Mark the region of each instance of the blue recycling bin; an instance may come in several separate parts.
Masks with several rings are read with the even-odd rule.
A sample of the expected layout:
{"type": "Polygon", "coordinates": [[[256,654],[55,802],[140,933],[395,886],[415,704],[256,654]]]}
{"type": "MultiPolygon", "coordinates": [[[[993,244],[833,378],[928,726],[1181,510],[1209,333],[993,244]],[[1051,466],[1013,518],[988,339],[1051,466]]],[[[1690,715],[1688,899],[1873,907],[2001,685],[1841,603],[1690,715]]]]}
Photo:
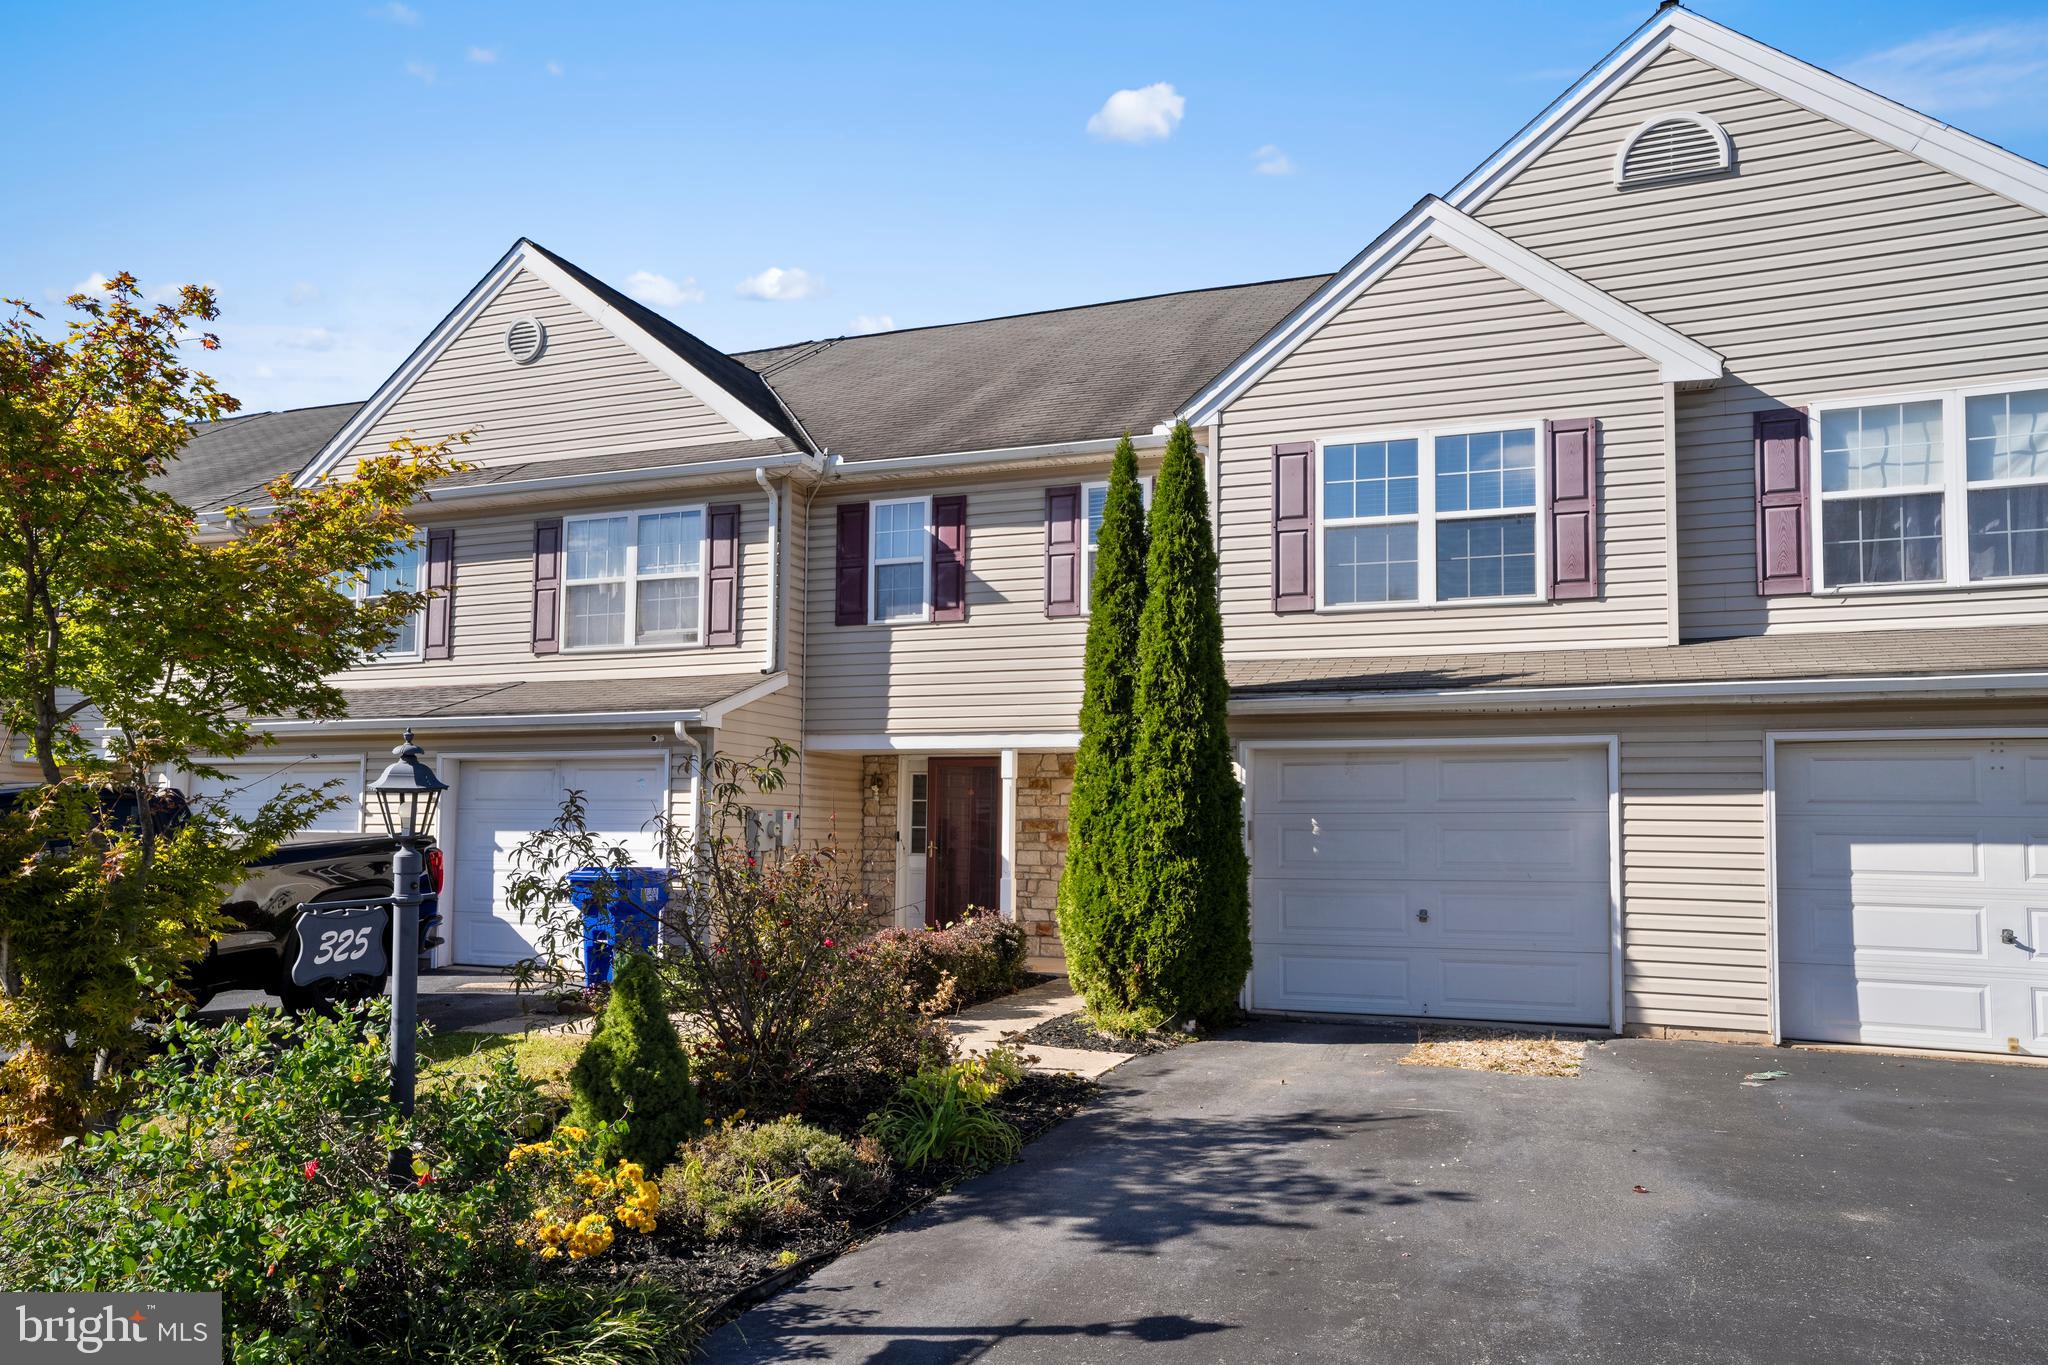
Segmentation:
{"type": "Polygon", "coordinates": [[[583,944],[586,987],[607,984],[612,980],[614,945],[620,942],[650,950],[656,941],[660,916],[667,906],[670,871],[664,867],[635,867],[623,868],[580,868],[568,873],[571,903],[583,914],[583,944]],[[598,905],[603,886],[609,881],[610,903],[598,905]]]}

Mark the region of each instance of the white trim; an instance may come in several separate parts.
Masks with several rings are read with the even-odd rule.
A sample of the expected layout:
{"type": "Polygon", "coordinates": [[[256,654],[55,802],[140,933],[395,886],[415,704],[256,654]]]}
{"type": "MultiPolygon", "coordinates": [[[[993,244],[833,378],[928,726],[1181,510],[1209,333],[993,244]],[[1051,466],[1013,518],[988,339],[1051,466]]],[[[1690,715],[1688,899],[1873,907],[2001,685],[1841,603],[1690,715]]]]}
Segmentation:
{"type": "Polygon", "coordinates": [[[1619,189],[1654,186],[1675,183],[1727,173],[1734,168],[1734,143],[1724,127],[1714,119],[1693,110],[1661,110],[1646,119],[1626,137],[1615,153],[1612,171],[1613,184],[1619,189]],[[1719,162],[1710,167],[1680,172],[1641,176],[1632,181],[1625,174],[1627,158],[1644,135],[1653,129],[1674,122],[1688,123],[1707,133],[1718,144],[1719,162]]]}
{"type": "MultiPolygon", "coordinates": [[[[559,761],[563,759],[627,760],[640,759],[661,765],[660,815],[671,818],[674,793],[672,748],[665,744],[656,749],[586,749],[559,747],[515,751],[497,750],[451,750],[429,753],[429,761],[446,766],[436,770],[448,785],[438,804],[436,841],[443,854],[443,883],[438,899],[443,921],[443,943],[434,958],[436,966],[456,963],[458,926],[455,908],[458,877],[456,853],[463,763],[471,761],[559,761]]],[[[698,819],[701,813],[693,808],[692,821],[698,819]]]]}
{"type": "Polygon", "coordinates": [[[1014,748],[1005,748],[1000,752],[999,769],[1000,788],[999,809],[999,868],[998,911],[1000,918],[1013,921],[1017,918],[1015,893],[1018,771],[1018,751],[1014,748]]]}
{"type": "Polygon", "coordinates": [[[2039,212],[2048,213],[2048,168],[1935,120],[1683,8],[1662,8],[1613,55],[1578,83],[1504,147],[1466,177],[1446,198],[1463,211],[1475,211],[1530,163],[1579,124],[1621,86],[1668,48],[1684,52],[1743,80],[2039,212]]]}
{"type": "Polygon", "coordinates": [[[514,729],[548,729],[653,725],[665,728],[678,721],[689,725],[700,724],[703,708],[682,708],[665,710],[568,713],[533,713],[490,716],[445,716],[428,713],[407,717],[348,717],[325,720],[283,719],[263,722],[254,727],[263,732],[283,735],[332,732],[389,731],[410,725],[417,729],[431,728],[453,732],[514,729]]]}
{"type": "Polygon", "coordinates": [[[527,270],[731,424],[746,439],[765,439],[785,434],[560,268],[526,238],[516,242],[293,480],[296,486],[307,487],[326,477],[520,272],[527,270]]]}
{"type": "Polygon", "coordinates": [[[714,729],[722,728],[728,716],[732,713],[766,697],[784,690],[790,683],[789,675],[785,670],[714,703],[710,703],[700,708],[703,727],[714,729]]]}
{"type": "Polygon", "coordinates": [[[888,627],[932,622],[933,616],[931,561],[935,533],[932,520],[932,498],[929,494],[873,500],[869,503],[867,538],[867,625],[888,627]],[[883,618],[879,609],[879,567],[900,566],[914,561],[899,555],[883,561],[877,553],[877,541],[881,533],[879,511],[884,507],[914,506],[920,509],[919,565],[921,590],[920,609],[917,614],[883,618]]]}
{"type": "MultiPolygon", "coordinates": [[[[1625,911],[1621,832],[1621,793],[1617,734],[1363,739],[1328,738],[1297,740],[1274,738],[1240,741],[1237,747],[1245,770],[1247,798],[1244,808],[1251,813],[1253,758],[1261,749],[1286,751],[1362,749],[1392,750],[1565,748],[1600,749],[1607,754],[1610,923],[1610,1031],[1619,1035],[1625,1028],[1624,964],[1623,957],[1625,911]]],[[[1246,814],[1248,858],[1256,815],[1246,814]]]]}
{"type": "MultiPolygon", "coordinates": [[[[1112,452],[1124,437],[1116,436],[1035,445],[849,461],[842,456],[832,454],[828,473],[835,478],[855,477],[859,475],[931,471],[955,465],[1034,461],[1069,456],[1093,455],[1112,452]]],[[[1166,428],[1130,437],[1137,450],[1162,449],[1166,441],[1166,428]]]]}
{"type": "Polygon", "coordinates": [[[1970,399],[2048,390],[2048,377],[2035,377],[1934,388],[1911,392],[1824,397],[1808,400],[1810,488],[1808,531],[1815,561],[1814,596],[1847,597],[1886,593],[1980,591],[2048,584],[2048,574],[1971,578],[1969,564],[1969,492],[2011,487],[2048,487],[2048,478],[1969,479],[1967,409],[1970,399]],[[1942,578],[1846,584],[1827,583],[1823,512],[1827,503],[1930,494],[1942,497],[1941,527],[1943,555],[1942,578]],[[1827,414],[1922,403],[1941,404],[1940,480],[1936,483],[1828,491],[1824,485],[1823,424],[1827,414]]]}
{"type": "Polygon", "coordinates": [[[1690,702],[1726,704],[1734,700],[1816,695],[2037,692],[2048,691],[2048,671],[2011,673],[1700,681],[1672,683],[1589,684],[1542,687],[1498,687],[1338,693],[1308,693],[1233,699],[1229,710],[1236,716],[1317,714],[1335,712],[1469,707],[1473,709],[1577,701],[1608,704],[1690,702]]]}
{"type": "MultiPolygon", "coordinates": [[[[1779,928],[1777,833],[1777,746],[1782,743],[1844,742],[1903,740],[1947,740],[2048,739],[2048,726],[1969,727],[1908,727],[1766,731],[1764,802],[1766,840],[1767,1011],[1770,1040],[1775,1045],[1784,1043],[1780,1021],[1779,928]]],[[[1960,1055],[1997,1056],[2002,1054],[1970,1053],[1960,1055]]]]}
{"type": "Polygon", "coordinates": [[[1366,291],[1426,242],[1434,239],[1469,257],[1658,364],[1663,382],[1711,383],[1723,375],[1721,355],[1569,273],[1434,196],[1428,196],[1393,225],[1183,407],[1180,415],[1195,425],[1207,424],[1360,294],[1366,291]]]}
{"type": "Polygon", "coordinates": [[[1027,752],[1077,750],[1080,740],[1079,731],[1056,732],[998,732],[982,734],[966,733],[834,735],[812,735],[805,738],[803,748],[810,752],[895,753],[995,753],[1007,748],[1027,752]]]}
{"type": "Polygon", "coordinates": [[[1317,436],[1314,467],[1316,599],[1317,613],[1351,613],[1381,611],[1539,604],[1547,601],[1547,517],[1541,514],[1548,501],[1543,421],[1539,418],[1317,436]],[[1445,598],[1439,596],[1437,536],[1443,521],[1507,519],[1528,516],[1532,523],[1535,560],[1531,594],[1445,598]],[[1532,438],[1534,501],[1528,506],[1442,512],[1437,506],[1436,442],[1438,438],[1528,430],[1532,438]],[[1417,511],[1413,514],[1333,518],[1326,513],[1324,464],[1328,446],[1410,441],[1416,442],[1417,511]],[[1411,525],[1416,527],[1417,596],[1413,599],[1335,603],[1328,600],[1327,530],[1353,527],[1411,525]]]}
{"type": "Polygon", "coordinates": [[[558,637],[563,655],[574,655],[704,648],[708,632],[708,506],[700,503],[565,515],[562,526],[562,573],[558,612],[558,637]],[[639,588],[643,582],[687,580],[695,577],[699,607],[694,638],[645,642],[637,641],[639,588]],[[640,523],[644,518],[671,515],[694,516],[697,520],[697,573],[676,572],[647,576],[641,574],[638,561],[640,523]],[[624,605],[621,642],[574,647],[568,643],[569,589],[575,586],[602,586],[608,584],[619,584],[624,605]],[[574,524],[620,520],[627,522],[623,574],[571,581],[568,571],[569,530],[574,524]]]}

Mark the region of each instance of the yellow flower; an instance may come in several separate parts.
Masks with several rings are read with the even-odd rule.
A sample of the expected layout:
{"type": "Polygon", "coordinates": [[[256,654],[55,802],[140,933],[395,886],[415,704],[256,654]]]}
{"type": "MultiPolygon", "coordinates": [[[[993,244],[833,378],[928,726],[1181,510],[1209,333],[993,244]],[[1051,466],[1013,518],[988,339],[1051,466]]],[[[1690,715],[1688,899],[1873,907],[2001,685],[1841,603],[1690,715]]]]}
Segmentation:
{"type": "Polygon", "coordinates": [[[545,1259],[551,1259],[557,1257],[561,1254],[560,1249],[553,1245],[542,1246],[540,1253],[541,1257],[545,1259]]]}
{"type": "Polygon", "coordinates": [[[562,1127],[559,1131],[560,1135],[573,1142],[582,1142],[588,1138],[587,1130],[580,1127],[571,1125],[562,1127]]]}

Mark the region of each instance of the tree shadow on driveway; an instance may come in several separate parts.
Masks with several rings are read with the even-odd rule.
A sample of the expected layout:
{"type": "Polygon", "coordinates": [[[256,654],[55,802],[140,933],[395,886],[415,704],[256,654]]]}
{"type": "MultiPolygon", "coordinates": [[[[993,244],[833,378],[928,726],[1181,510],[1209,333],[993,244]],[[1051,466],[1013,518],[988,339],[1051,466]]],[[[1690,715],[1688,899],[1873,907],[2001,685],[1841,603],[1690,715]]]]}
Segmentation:
{"type": "Polygon", "coordinates": [[[1066,1339],[1124,1344],[1129,1347],[1174,1343],[1233,1330],[1232,1325],[1174,1313],[1122,1320],[1093,1322],[1037,1322],[1024,1317],[1007,1322],[925,1326],[875,1321],[882,1315],[871,1309],[818,1310],[815,1306],[784,1300],[769,1305],[744,1319],[745,1335],[768,1352],[758,1355],[713,1351],[708,1359],[792,1361],[846,1359],[852,1351],[871,1365],[959,1365],[980,1359],[1002,1342],[1035,1339],[1066,1339]]]}

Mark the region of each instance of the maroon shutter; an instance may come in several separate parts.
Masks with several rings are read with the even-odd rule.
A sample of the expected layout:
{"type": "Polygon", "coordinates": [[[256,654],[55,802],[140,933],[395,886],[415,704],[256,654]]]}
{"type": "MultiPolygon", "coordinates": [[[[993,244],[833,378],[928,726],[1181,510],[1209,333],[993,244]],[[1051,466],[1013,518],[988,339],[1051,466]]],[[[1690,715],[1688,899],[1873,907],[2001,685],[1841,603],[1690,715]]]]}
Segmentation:
{"type": "Polygon", "coordinates": [[[868,619],[868,582],[867,569],[869,506],[867,502],[842,503],[837,507],[836,588],[835,624],[843,626],[865,624],[868,619]]]}
{"type": "Polygon", "coordinates": [[[935,496],[932,501],[933,534],[932,583],[933,621],[964,621],[966,614],[965,598],[967,563],[966,522],[966,497],[962,495],[935,496]]]}
{"type": "Polygon", "coordinates": [[[710,506],[707,511],[706,568],[707,616],[705,642],[707,646],[733,646],[738,644],[740,508],[736,503],[710,506]]]}
{"type": "Polygon", "coordinates": [[[1279,444],[1274,447],[1272,610],[1277,614],[1315,611],[1315,447],[1312,442],[1279,444]]]}
{"type": "Polygon", "coordinates": [[[1808,490],[1809,471],[1808,422],[1805,408],[1778,408],[1753,413],[1757,505],[1756,521],[1757,592],[1762,596],[1810,592],[1812,578],[1809,543],[1808,490]]]}
{"type": "Polygon", "coordinates": [[[1598,430],[1595,418],[1554,420],[1545,423],[1545,468],[1549,502],[1550,571],[1548,596],[1551,601],[1598,599],[1600,592],[1598,541],[1598,430]]]}
{"type": "Polygon", "coordinates": [[[454,532],[451,528],[428,532],[424,587],[434,594],[425,610],[423,653],[425,659],[446,659],[452,656],[453,554],[454,532]]]}
{"type": "Polygon", "coordinates": [[[1078,484],[1047,488],[1045,496],[1046,579],[1045,615],[1054,618],[1078,616],[1081,612],[1082,536],[1082,490],[1078,484]]]}
{"type": "Polygon", "coordinates": [[[560,517],[535,521],[532,652],[538,655],[559,653],[560,596],[563,567],[563,523],[560,517]]]}

